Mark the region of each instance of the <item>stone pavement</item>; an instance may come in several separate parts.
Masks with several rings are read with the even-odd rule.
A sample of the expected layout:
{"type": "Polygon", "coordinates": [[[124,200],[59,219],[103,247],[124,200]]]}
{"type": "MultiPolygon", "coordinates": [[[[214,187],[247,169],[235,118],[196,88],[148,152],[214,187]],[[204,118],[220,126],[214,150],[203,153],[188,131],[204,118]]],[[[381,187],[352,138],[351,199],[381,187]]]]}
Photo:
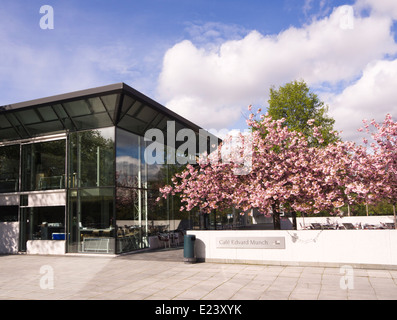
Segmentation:
{"type": "Polygon", "coordinates": [[[184,264],[182,249],[169,249],[153,252],[137,253],[121,256],[54,256],[16,255],[0,256],[0,300],[8,300],[136,300],[298,300],[376,300],[397,299],[397,270],[380,270],[321,267],[306,267],[207,263],[184,264]]]}

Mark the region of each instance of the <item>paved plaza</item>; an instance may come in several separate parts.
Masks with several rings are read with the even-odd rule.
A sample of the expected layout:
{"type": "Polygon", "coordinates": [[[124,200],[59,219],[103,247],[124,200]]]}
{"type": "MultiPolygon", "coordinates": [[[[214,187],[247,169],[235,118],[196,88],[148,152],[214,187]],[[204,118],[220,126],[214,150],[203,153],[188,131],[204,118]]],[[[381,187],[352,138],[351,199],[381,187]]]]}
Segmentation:
{"type": "Polygon", "coordinates": [[[18,300],[22,299],[45,300],[257,300],[362,300],[397,299],[397,270],[379,270],[346,268],[278,266],[208,263],[184,264],[182,249],[170,249],[152,252],[136,253],[123,256],[68,256],[8,255],[0,257],[0,300],[18,300]]]}

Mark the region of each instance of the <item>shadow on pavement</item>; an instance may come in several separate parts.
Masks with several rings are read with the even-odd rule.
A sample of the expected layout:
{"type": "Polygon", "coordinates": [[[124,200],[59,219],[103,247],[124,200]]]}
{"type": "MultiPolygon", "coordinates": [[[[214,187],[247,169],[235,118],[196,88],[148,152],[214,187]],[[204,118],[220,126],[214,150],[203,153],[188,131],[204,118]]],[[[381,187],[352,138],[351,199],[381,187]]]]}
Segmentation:
{"type": "Polygon", "coordinates": [[[177,247],[175,248],[164,248],[160,249],[148,250],[133,252],[126,254],[118,256],[117,259],[136,260],[160,261],[184,262],[183,251],[183,247],[177,247]]]}

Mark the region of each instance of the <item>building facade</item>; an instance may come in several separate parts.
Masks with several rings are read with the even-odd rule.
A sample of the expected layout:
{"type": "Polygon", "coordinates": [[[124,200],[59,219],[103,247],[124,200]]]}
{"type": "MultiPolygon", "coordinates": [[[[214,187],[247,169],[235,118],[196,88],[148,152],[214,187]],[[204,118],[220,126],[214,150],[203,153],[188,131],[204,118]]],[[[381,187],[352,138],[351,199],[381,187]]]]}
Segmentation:
{"type": "MultiPolygon", "coordinates": [[[[203,131],[197,126],[123,83],[112,85],[0,107],[0,226],[3,248],[13,240],[17,241],[17,251],[24,252],[52,248],[68,253],[106,253],[117,254],[148,247],[150,236],[165,231],[190,229],[194,217],[192,212],[180,212],[177,197],[156,201],[159,196],[159,188],[169,182],[172,175],[183,167],[180,163],[167,163],[167,157],[174,156],[180,141],[167,145],[171,138],[167,129],[171,124],[175,133],[182,129],[190,129],[198,140],[203,131]],[[164,161],[153,162],[146,159],[144,150],[154,141],[146,141],[145,134],[150,129],[160,129],[165,137],[162,157],[164,161]],[[15,225],[17,232],[10,232],[5,225],[15,225]]],[[[195,158],[198,151],[186,156],[195,158]]]]}

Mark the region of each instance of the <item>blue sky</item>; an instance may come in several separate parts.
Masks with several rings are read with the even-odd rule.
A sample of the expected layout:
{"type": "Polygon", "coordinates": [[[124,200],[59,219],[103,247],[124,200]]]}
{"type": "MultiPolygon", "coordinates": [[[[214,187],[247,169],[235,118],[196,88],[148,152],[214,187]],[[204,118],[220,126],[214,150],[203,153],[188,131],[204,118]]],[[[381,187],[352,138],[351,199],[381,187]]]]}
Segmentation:
{"type": "Polygon", "coordinates": [[[266,108],[270,85],[279,86],[296,79],[303,79],[329,106],[330,114],[336,119],[338,129],[344,130],[347,138],[354,138],[362,118],[383,118],[387,112],[395,113],[397,101],[394,92],[397,70],[395,28],[397,17],[397,2],[393,0],[284,0],[280,1],[202,0],[147,0],[143,1],[67,0],[2,0],[0,12],[0,105],[119,82],[124,82],[207,129],[244,129],[246,108],[250,104],[266,108]],[[38,24],[42,16],[39,12],[41,5],[51,5],[54,10],[54,30],[42,30],[38,24]],[[343,18],[349,18],[346,6],[352,9],[351,24],[343,26],[343,18]]]}

